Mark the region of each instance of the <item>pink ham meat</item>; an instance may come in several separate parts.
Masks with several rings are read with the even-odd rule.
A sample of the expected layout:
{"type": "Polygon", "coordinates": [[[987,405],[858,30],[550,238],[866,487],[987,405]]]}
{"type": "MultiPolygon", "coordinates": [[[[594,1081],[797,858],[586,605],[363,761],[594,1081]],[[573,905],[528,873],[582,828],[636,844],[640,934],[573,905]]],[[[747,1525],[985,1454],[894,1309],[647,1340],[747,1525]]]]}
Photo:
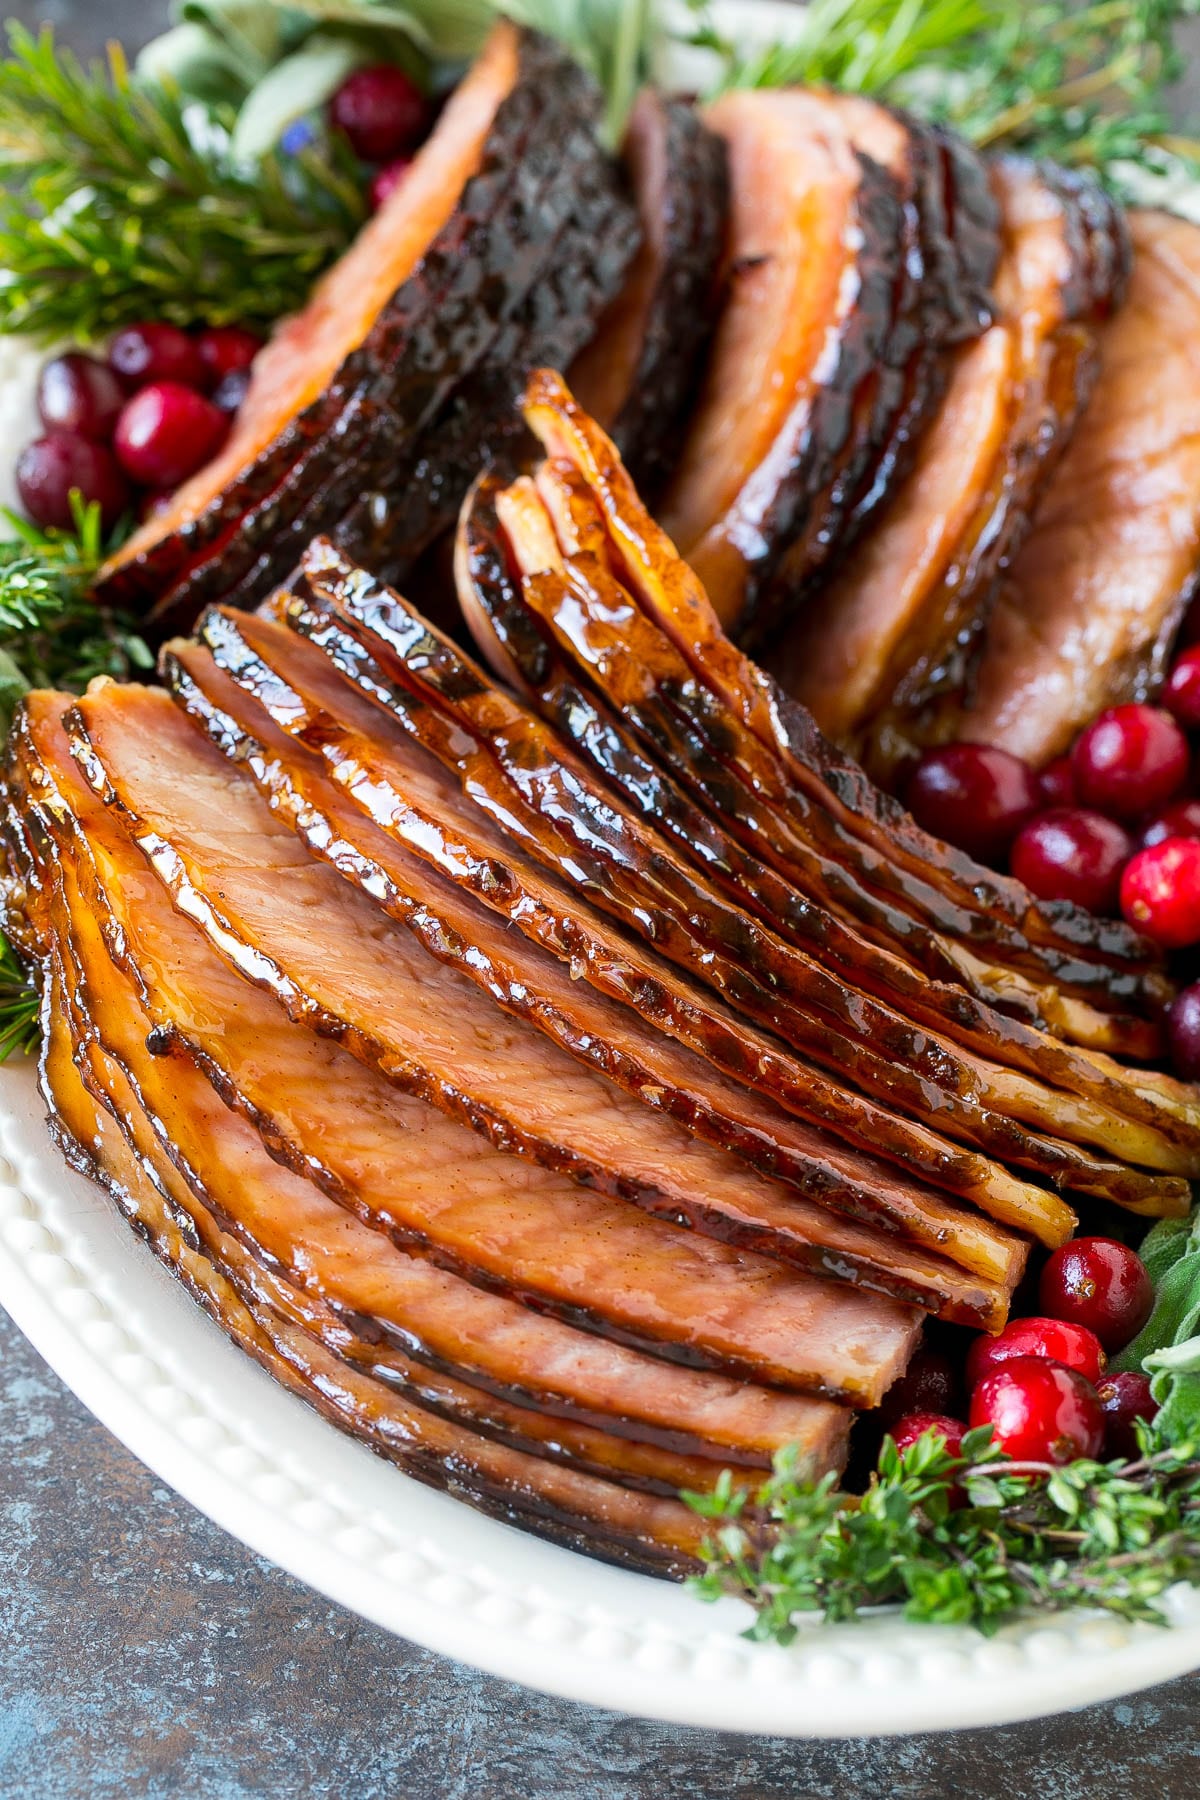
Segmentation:
{"type": "Polygon", "coordinates": [[[998,320],[981,339],[959,351],[941,412],[918,447],[916,464],[871,534],[837,577],[796,621],[768,664],[788,692],[808,706],[825,732],[868,756],[868,767],[885,777],[906,739],[922,736],[920,715],[941,693],[959,691],[977,649],[997,571],[1011,556],[1027,528],[1037,489],[1065,446],[1092,384],[1094,321],[1110,309],[1125,272],[1119,218],[1111,208],[1110,257],[1093,275],[1082,200],[1101,208],[1106,201],[1029,164],[1009,160],[996,166],[992,176],[1003,207],[1004,250],[996,283],[998,320]]]}
{"type": "MultiPolygon", "coordinates": [[[[594,1182],[655,1178],[622,1152],[617,1091],[551,1049],[537,1033],[502,1012],[470,982],[435,961],[329,869],[315,864],[219,753],[202,742],[164,694],[110,686],[87,696],[76,710],[77,750],[91,779],[127,817],[134,837],[176,899],[247,976],[276,993],[294,1016],[334,1032],[360,1058],[534,1160],[585,1173],[594,1182]]],[[[542,1223],[543,1241],[562,1247],[573,1230],[578,1253],[562,1259],[558,1302],[605,1318],[605,1330],[685,1362],[759,1376],[778,1384],[871,1404],[904,1365],[918,1316],[895,1304],[786,1271],[758,1256],[735,1252],[580,1188],[564,1191],[542,1223]],[[600,1273],[628,1257],[624,1276],[611,1280],[600,1273]]],[[[493,1202],[501,1211],[513,1202],[501,1192],[493,1202]]]]}
{"type": "Polygon", "coordinates": [[[50,1023],[42,1065],[43,1090],[51,1107],[52,1131],[72,1164],[99,1181],[151,1248],[230,1337],[293,1393],[420,1481],[450,1489],[487,1513],[608,1560],[661,1574],[682,1575],[699,1559],[704,1525],[676,1501],[636,1491],[498,1443],[412,1401],[360,1372],[253,1291],[240,1292],[230,1273],[239,1261],[239,1247],[200,1206],[190,1212],[180,1179],[161,1155],[134,1095],[111,1063],[105,1067],[112,1091],[103,1086],[89,1054],[73,1054],[62,973],[52,968],[50,1023]]]}
{"type": "Polygon", "coordinates": [[[1084,424],[1042,497],[1034,529],[1010,571],[989,631],[973,702],[963,716],[964,735],[1003,747],[1039,766],[1066,749],[1078,731],[1108,705],[1153,695],[1200,564],[1200,227],[1178,218],[1146,210],[1130,214],[1135,263],[1127,304],[1100,333],[1101,374],[1084,424]]]}

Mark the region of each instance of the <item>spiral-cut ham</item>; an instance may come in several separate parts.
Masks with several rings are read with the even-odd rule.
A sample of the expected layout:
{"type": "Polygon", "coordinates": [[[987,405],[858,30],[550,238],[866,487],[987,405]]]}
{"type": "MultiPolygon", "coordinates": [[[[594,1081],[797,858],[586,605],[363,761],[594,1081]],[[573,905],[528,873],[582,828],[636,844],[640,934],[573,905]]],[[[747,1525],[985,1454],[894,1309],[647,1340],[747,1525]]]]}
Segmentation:
{"type": "Polygon", "coordinates": [[[287,572],[314,529],[333,530],[364,551],[384,528],[392,567],[404,566],[450,521],[469,474],[455,487],[457,420],[463,405],[470,406],[476,455],[491,429],[505,437],[521,375],[542,354],[561,364],[585,343],[637,246],[637,219],[594,135],[601,101],[593,83],[549,40],[501,22],[451,98],[408,175],[316,289],[305,310],[284,325],[256,362],[251,388],[228,446],[117,552],[96,585],[99,599],[150,614],[150,630],[187,626],[207,599],[251,601],[287,572]]]}
{"type": "Polygon", "coordinates": [[[1078,731],[1108,705],[1153,696],[1200,567],[1200,227],[1166,214],[1134,211],[1129,217],[1135,260],[1127,301],[1100,333],[1101,371],[1084,423],[1041,496],[1035,527],[1009,571],[990,627],[972,698],[958,721],[964,736],[999,745],[1039,765],[1067,748],[1078,731]]]}
{"type": "Polygon", "coordinates": [[[1027,531],[1035,503],[1087,400],[1095,374],[1094,328],[1119,300],[1128,271],[1128,249],[1119,211],[1099,190],[1046,169],[1010,160],[997,163],[992,176],[1001,204],[1004,249],[996,281],[997,321],[979,341],[959,351],[941,411],[920,442],[914,467],[864,544],[834,582],[812,598],[769,661],[786,690],[809,707],[824,731],[864,753],[871,771],[888,776],[905,753],[938,733],[940,718],[970,680],[998,571],[1007,564],[1027,531]]]}

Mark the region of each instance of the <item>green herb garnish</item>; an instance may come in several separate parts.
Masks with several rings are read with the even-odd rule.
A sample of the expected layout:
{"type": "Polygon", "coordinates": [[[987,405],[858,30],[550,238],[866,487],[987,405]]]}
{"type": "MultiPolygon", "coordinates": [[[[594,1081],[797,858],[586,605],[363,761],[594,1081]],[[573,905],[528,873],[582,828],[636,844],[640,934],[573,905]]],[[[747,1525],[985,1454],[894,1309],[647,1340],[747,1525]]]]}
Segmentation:
{"type": "Polygon", "coordinates": [[[40,1040],[40,996],[30,982],[16,953],[7,938],[0,934],[0,1065],[19,1055],[29,1055],[35,1051],[40,1040]]]}
{"type": "Polygon", "coordinates": [[[74,532],[43,531],[4,508],[0,512],[12,535],[0,542],[0,726],[6,727],[20,696],[32,686],[81,690],[97,674],[122,678],[153,668],[153,655],[138,634],[133,621],[98,608],[88,595],[94,576],[116,540],[103,541],[98,504],[84,506],[77,491],[71,497],[76,522],[74,532]]]}
{"type": "Polygon", "coordinates": [[[229,147],[232,117],[187,104],[177,90],[134,83],[119,47],[111,48],[108,64],[85,67],[45,30],[36,38],[18,25],[9,25],[10,53],[0,67],[0,239],[0,331],[87,342],[146,316],[185,326],[234,322],[265,325],[304,303],[315,277],[346,248],[366,213],[360,180],[334,151],[310,146],[287,158],[271,154],[248,166],[236,164],[229,147]]]}
{"type": "Polygon", "coordinates": [[[795,83],[823,83],[878,96],[948,124],[982,147],[1003,145],[1072,165],[1092,166],[1122,191],[1138,173],[1163,176],[1200,161],[1200,144],[1177,133],[1164,96],[1167,85],[1184,71],[1174,37],[1180,22],[1198,12],[1197,0],[1097,0],[1081,5],[1056,0],[1022,6],[1019,0],[813,0],[801,14],[794,39],[745,59],[702,19],[694,41],[717,51],[726,61],[722,85],[771,87],[795,83]]]}
{"type": "Polygon", "coordinates": [[[863,1496],[841,1494],[832,1475],[815,1486],[797,1478],[794,1457],[784,1452],[758,1495],[748,1497],[723,1480],[714,1494],[684,1496],[690,1506],[715,1525],[706,1572],[690,1584],[706,1600],[730,1593],[748,1599],[757,1614],[747,1636],[787,1645],[805,1614],[846,1622],[864,1607],[900,1602],[910,1621],[974,1626],[988,1635],[1013,1616],[1085,1605],[1144,1622],[1165,1623],[1158,1600],[1176,1581],[1200,1582],[1200,1461],[1193,1443],[1169,1444],[1156,1428],[1139,1428],[1143,1454],[1137,1461],[1105,1464],[1082,1460],[1061,1466],[1012,1463],[991,1447],[989,1426],[967,1434],[961,1459],[948,1454],[944,1438],[929,1432],[902,1454],[886,1439],[878,1474],[863,1496]],[[965,1490],[967,1504],[953,1508],[954,1488],[965,1490]]]}

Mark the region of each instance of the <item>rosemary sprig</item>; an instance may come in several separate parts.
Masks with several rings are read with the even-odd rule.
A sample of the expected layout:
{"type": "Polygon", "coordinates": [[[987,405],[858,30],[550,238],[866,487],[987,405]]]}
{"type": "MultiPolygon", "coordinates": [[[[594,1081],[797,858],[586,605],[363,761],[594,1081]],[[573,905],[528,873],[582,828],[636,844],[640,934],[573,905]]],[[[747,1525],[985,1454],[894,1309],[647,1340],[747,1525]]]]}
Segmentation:
{"type": "Polygon", "coordinates": [[[1134,1461],[1104,1464],[1082,1460],[1063,1466],[1012,1463],[992,1447],[989,1426],[966,1435],[961,1458],[948,1453],[944,1438],[929,1432],[902,1454],[886,1439],[878,1473],[863,1496],[841,1494],[832,1475],[815,1485],[798,1480],[794,1455],[784,1452],[758,1494],[750,1497],[724,1480],[713,1494],[684,1496],[693,1509],[714,1523],[707,1570],[690,1585],[703,1599],[731,1593],[750,1600],[756,1615],[748,1637],[788,1644],[806,1613],[847,1621],[862,1608],[899,1601],[912,1621],[973,1625],[988,1635],[1015,1615],[1086,1604],[1136,1621],[1165,1622],[1158,1600],[1176,1581],[1200,1581],[1200,1459],[1192,1443],[1168,1444],[1151,1428],[1139,1427],[1143,1453],[1134,1461]]]}
{"type": "Polygon", "coordinates": [[[1183,69],[1174,34],[1183,20],[1199,11],[1198,0],[1044,0],[1025,6],[1018,0],[810,0],[793,39],[744,59],[702,19],[695,40],[721,53],[726,63],[722,86],[776,86],[796,82],[821,82],[882,97],[949,124],[983,147],[1001,144],[1070,164],[1094,166],[1116,188],[1126,190],[1138,172],[1158,176],[1200,161],[1200,144],[1176,131],[1163,93],[1183,69]]]}
{"type": "Polygon", "coordinates": [[[89,596],[90,586],[115,537],[104,543],[98,505],[84,506],[77,491],[71,496],[75,520],[74,532],[42,531],[14,513],[0,509],[12,535],[0,543],[0,724],[5,728],[19,698],[30,686],[81,689],[96,675],[108,674],[120,679],[153,666],[153,657],[130,619],[97,608],[89,596]]]}
{"type": "Polygon", "coordinates": [[[0,1065],[18,1056],[33,1054],[40,1040],[39,1016],[40,999],[36,989],[31,984],[10,942],[0,933],[0,1065]]]}
{"type": "Polygon", "coordinates": [[[49,339],[94,340],[145,315],[180,324],[239,322],[268,324],[303,302],[316,275],[346,247],[365,214],[361,183],[333,149],[305,148],[293,157],[269,155],[251,166],[238,166],[229,150],[230,117],[185,104],[178,91],[133,83],[120,47],[111,47],[108,64],[85,67],[46,31],[35,37],[18,25],[9,25],[10,54],[0,64],[0,259],[0,332],[31,332],[49,339]]]}

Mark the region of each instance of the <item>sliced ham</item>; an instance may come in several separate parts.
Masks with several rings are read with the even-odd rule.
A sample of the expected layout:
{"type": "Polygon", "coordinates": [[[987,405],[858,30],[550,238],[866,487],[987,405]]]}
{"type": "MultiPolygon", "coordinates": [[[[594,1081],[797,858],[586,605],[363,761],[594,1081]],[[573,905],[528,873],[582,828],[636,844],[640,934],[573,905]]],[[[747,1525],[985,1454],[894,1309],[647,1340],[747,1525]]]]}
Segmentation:
{"type": "Polygon", "coordinates": [[[1076,907],[1036,902],[1026,890],[921,831],[912,818],[821,735],[808,711],[794,703],[726,636],[699,581],[643,507],[611,443],[573,402],[560,377],[544,369],[530,379],[525,407],[527,420],[550,457],[570,461],[591,488],[603,512],[618,575],[640,607],[650,615],[688,661],[694,680],[676,696],[691,718],[715,715],[727,740],[726,761],[749,758],[761,785],[759,807],[777,807],[873,889],[892,895],[898,904],[1025,973],[1042,976],[1092,1001],[1118,995],[1156,1013],[1171,993],[1157,948],[1120,922],[1100,919],[1076,907]]]}
{"type": "Polygon", "coordinates": [[[725,626],[756,640],[770,633],[808,577],[812,564],[831,554],[862,498],[860,489],[903,418],[910,437],[936,398],[936,386],[909,366],[939,346],[950,324],[922,306],[908,268],[922,253],[921,169],[930,139],[869,101],[818,92],[754,90],[728,93],[705,110],[705,121],[729,146],[731,178],[730,290],[722,311],[704,383],[661,511],[664,527],[701,577],[725,626]]]}
{"type": "Polygon", "coordinates": [[[652,495],[674,463],[680,422],[715,322],[719,263],[723,253],[728,201],[727,157],[724,142],[707,128],[690,105],[646,89],[637,98],[627,130],[623,156],[638,208],[643,240],[621,290],[600,319],[595,335],[571,366],[570,383],[584,405],[613,434],[642,491],[652,495]]]}
{"type": "Polygon", "coordinates": [[[640,1493],[493,1442],[388,1391],[387,1387],[356,1370],[260,1300],[247,1305],[222,1265],[233,1248],[213,1231],[208,1242],[199,1242],[173,1169],[156,1154],[155,1141],[128,1087],[114,1103],[121,1124],[83,1084],[66,1028],[66,1003],[55,1004],[43,1064],[43,1082],[57,1137],[72,1163],[101,1182],[142,1236],[230,1337],[275,1377],[331,1420],[425,1483],[450,1489],[482,1510],[608,1560],[660,1573],[681,1575],[696,1563],[702,1542],[703,1523],[676,1501],[640,1493]]]}
{"type": "MultiPolygon", "coordinates": [[[[616,1192],[677,1178],[663,1128],[655,1168],[623,1152],[625,1129],[647,1116],[640,1107],[623,1119],[619,1091],[557,1050],[525,1023],[502,1012],[467,976],[441,964],[327,867],[313,863],[292,833],[159,692],[111,687],[87,695],[72,715],[82,734],[75,747],[93,781],[121,808],[142,851],[176,899],[245,974],[278,995],[293,1016],[339,1032],[346,1047],[397,1082],[493,1136],[500,1145],[616,1192]]],[[[755,1375],[788,1386],[871,1404],[908,1357],[917,1314],[887,1301],[791,1272],[747,1252],[736,1252],[580,1187],[565,1190],[540,1228],[543,1243],[563,1249],[570,1224],[579,1252],[561,1261],[559,1303],[603,1316],[607,1331],[685,1362],[755,1375]],[[599,1273],[626,1256],[629,1275],[615,1283],[599,1273]]],[[[503,1212],[508,1200],[502,1191],[491,1202],[503,1212]]]]}
{"type": "Polygon", "coordinates": [[[364,552],[382,531],[395,567],[410,562],[452,516],[473,468],[463,477],[456,445],[460,409],[471,409],[475,452],[493,430],[498,444],[512,433],[511,402],[522,373],[540,353],[561,364],[585,342],[637,245],[636,219],[594,134],[600,103],[594,84],[550,41],[502,23],[451,99],[407,178],[317,289],[308,307],[284,327],[257,362],[251,391],[228,449],[181,491],[172,509],[139,532],[102,573],[97,595],[147,616],[150,632],[189,625],[203,602],[224,597],[246,604],[288,570],[313,529],[335,530],[364,552]]]}
{"type": "Polygon", "coordinates": [[[1200,565],[1200,227],[1155,211],[1130,214],[1135,263],[1127,302],[1100,334],[1101,374],[1083,427],[1042,496],[1034,529],[1009,573],[988,634],[974,697],[962,719],[965,734],[1042,764],[1066,749],[1079,730],[1108,705],[1153,696],[1200,565]]]}
{"type": "Polygon", "coordinates": [[[870,748],[872,767],[887,770],[908,735],[922,735],[917,716],[939,695],[960,690],[978,644],[996,571],[1009,559],[1025,530],[1040,483],[1064,448],[1091,387],[1095,367],[1090,326],[1111,308],[1125,273],[1115,208],[1108,263],[1092,276],[1092,244],[1079,187],[1031,165],[1009,161],[997,164],[993,176],[1002,204],[1005,249],[995,285],[999,319],[981,340],[960,352],[939,418],[925,435],[912,473],[852,562],[797,620],[769,664],[787,690],[810,708],[823,730],[841,741],[870,748]]]}

